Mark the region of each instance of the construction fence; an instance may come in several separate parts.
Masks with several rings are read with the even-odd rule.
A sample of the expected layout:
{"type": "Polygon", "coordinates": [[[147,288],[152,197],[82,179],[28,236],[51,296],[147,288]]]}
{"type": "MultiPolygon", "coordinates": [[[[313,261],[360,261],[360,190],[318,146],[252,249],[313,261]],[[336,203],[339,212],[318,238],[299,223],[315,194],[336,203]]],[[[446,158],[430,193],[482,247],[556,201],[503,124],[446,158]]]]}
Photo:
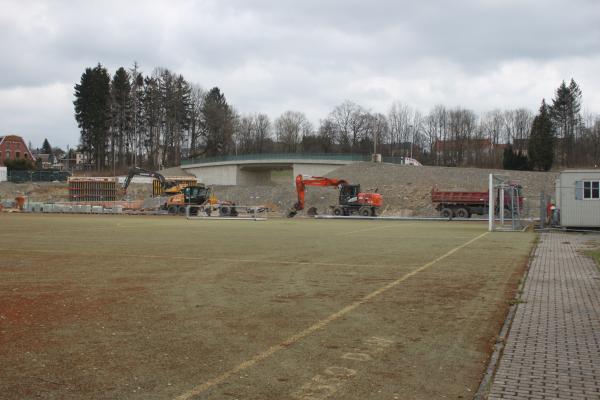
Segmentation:
{"type": "Polygon", "coordinates": [[[70,176],[71,176],[70,172],[64,171],[42,170],[31,171],[25,170],[9,170],[7,173],[7,180],[11,182],[17,183],[34,182],[51,182],[58,181],[62,182],[67,181],[70,176]]]}

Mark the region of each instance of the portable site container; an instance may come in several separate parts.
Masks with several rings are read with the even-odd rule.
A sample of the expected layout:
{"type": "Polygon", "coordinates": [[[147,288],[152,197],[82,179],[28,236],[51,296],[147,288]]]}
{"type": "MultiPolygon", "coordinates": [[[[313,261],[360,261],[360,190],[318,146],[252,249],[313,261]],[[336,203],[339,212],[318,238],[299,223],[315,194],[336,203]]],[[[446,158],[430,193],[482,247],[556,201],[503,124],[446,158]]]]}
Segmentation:
{"type": "Polygon", "coordinates": [[[556,206],[560,212],[560,225],[567,227],[600,227],[600,169],[576,169],[562,171],[556,181],[555,189],[556,193],[556,206]]]}

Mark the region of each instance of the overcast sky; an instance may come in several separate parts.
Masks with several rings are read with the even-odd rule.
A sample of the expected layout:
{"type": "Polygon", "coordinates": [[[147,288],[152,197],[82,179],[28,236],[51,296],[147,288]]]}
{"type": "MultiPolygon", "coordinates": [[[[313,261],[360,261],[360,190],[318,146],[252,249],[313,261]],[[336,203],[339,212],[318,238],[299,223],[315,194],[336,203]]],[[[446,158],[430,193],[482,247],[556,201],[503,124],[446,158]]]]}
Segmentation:
{"type": "Polygon", "coordinates": [[[583,90],[584,109],[600,114],[600,0],[436,0],[426,1],[290,0],[156,1],[0,1],[0,134],[17,133],[38,147],[46,136],[54,146],[78,145],[79,133],[73,114],[73,88],[86,68],[102,63],[112,75],[118,66],[131,67],[136,60],[146,75],[156,67],[165,67],[208,89],[217,85],[240,113],[266,112],[273,119],[286,110],[303,111],[315,124],[343,100],[351,100],[373,111],[387,113],[392,101],[401,101],[426,113],[435,104],[467,107],[477,111],[523,107],[536,111],[542,98],[550,99],[560,82],[574,77],[583,90]]]}

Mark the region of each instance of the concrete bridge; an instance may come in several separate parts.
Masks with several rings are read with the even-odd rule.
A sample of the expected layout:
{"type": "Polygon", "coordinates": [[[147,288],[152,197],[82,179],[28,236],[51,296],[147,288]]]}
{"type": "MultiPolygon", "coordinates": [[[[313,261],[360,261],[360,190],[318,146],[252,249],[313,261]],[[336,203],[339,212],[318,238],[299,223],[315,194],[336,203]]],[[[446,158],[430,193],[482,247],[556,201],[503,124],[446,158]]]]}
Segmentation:
{"type": "MultiPolygon", "coordinates": [[[[203,183],[210,185],[263,185],[271,183],[272,171],[291,170],[293,176],[301,174],[320,176],[324,175],[343,165],[371,160],[371,155],[353,154],[309,154],[301,153],[293,154],[287,153],[285,154],[248,154],[236,156],[226,156],[207,158],[188,159],[182,162],[181,168],[197,177],[203,183]]],[[[403,157],[384,157],[383,161],[392,163],[407,164],[411,163],[410,159],[403,157]]]]}
{"type": "Polygon", "coordinates": [[[292,176],[299,174],[316,175],[321,176],[341,166],[356,162],[370,160],[370,155],[305,154],[256,154],[254,155],[226,156],[185,160],[180,167],[199,178],[200,182],[211,185],[263,185],[271,183],[271,175],[273,171],[292,170],[292,176]]]}

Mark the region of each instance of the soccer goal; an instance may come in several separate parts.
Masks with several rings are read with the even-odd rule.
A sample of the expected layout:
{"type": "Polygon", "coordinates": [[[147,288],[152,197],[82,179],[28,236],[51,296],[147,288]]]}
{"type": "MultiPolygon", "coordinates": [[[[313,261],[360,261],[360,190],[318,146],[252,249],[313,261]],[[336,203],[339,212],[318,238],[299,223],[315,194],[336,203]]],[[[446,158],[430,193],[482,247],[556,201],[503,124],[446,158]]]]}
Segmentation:
{"type": "Polygon", "coordinates": [[[523,204],[522,187],[517,183],[511,181],[505,176],[494,174],[489,174],[488,203],[488,231],[518,231],[523,229],[525,225],[522,218],[523,210],[523,204]]]}

